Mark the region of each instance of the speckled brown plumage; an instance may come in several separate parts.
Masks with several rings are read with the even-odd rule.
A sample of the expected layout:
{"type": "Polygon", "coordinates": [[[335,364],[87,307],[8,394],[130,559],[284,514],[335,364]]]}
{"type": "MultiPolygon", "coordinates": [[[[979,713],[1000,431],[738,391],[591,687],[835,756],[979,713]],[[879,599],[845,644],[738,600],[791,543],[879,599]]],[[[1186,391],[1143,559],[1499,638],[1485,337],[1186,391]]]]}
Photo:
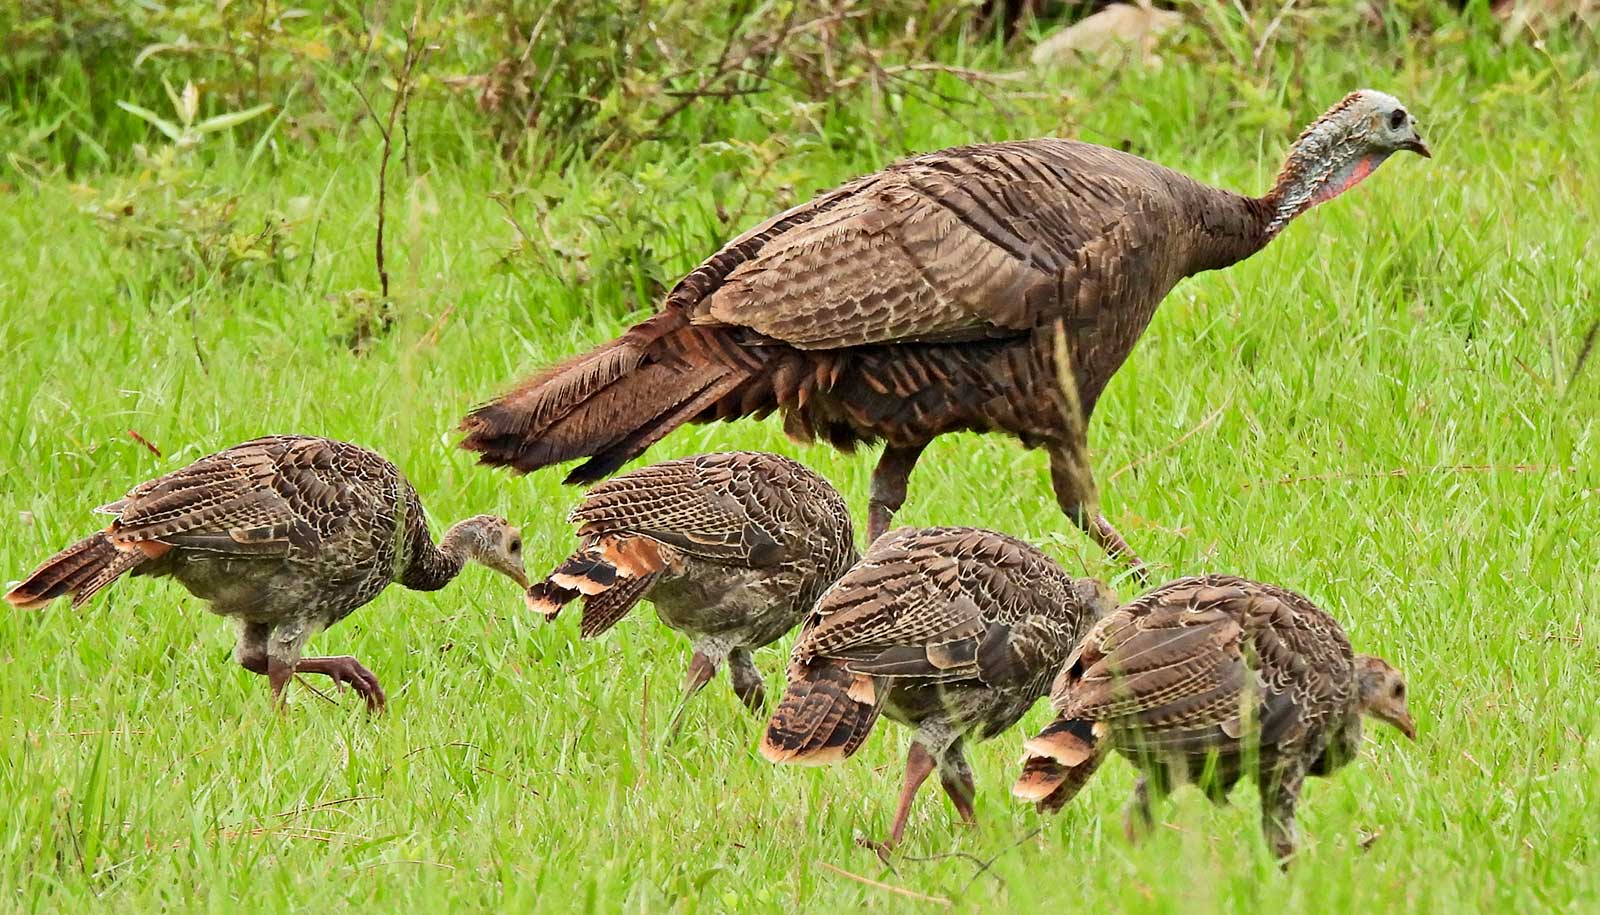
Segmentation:
{"type": "Polygon", "coordinates": [[[777,640],[803,620],[819,595],[857,559],[847,505],[828,481],[789,458],[757,452],[725,452],[668,461],[640,468],[594,487],[568,519],[578,527],[581,546],[544,581],[529,588],[529,607],[551,619],[565,603],[584,595],[581,635],[593,638],[610,628],[640,600],[652,601],[663,623],[691,637],[694,649],[685,684],[688,694],[700,689],[726,660],[735,693],[755,712],[764,704],[764,686],[750,652],[777,640]]]}
{"type": "Polygon", "coordinates": [[[899,842],[916,788],[936,767],[943,787],[965,820],[972,817],[973,781],[962,749],[965,738],[988,739],[1011,727],[1046,690],[1061,661],[1098,616],[1116,605],[1099,581],[1071,579],[1053,560],[1028,544],[995,532],[970,528],[904,528],[877,540],[864,558],[822,597],[791,654],[788,690],[769,721],[760,751],[775,763],[825,764],[847,758],[861,745],[880,713],[914,729],[905,785],[888,844],[899,842]]]}
{"type": "Polygon", "coordinates": [[[1135,836],[1151,825],[1151,801],[1184,783],[1195,782],[1214,800],[1223,803],[1237,780],[1249,774],[1262,784],[1264,830],[1275,852],[1285,857],[1294,847],[1293,811],[1305,775],[1326,775],[1357,755],[1363,713],[1375,715],[1414,736],[1399,673],[1380,659],[1354,655],[1339,623],[1304,597],[1281,588],[1229,576],[1215,575],[1171,582],[1118,609],[1095,626],[1062,667],[1050,694],[1058,718],[1025,745],[1024,771],[1013,792],[1050,810],[1058,809],[1080,790],[1107,754],[1115,749],[1143,771],[1128,816],[1128,831],[1135,836]]]}
{"type": "Polygon", "coordinates": [[[293,673],[322,673],[353,686],[376,709],[385,698],[376,678],[351,657],[301,658],[307,639],[373,599],[393,581],[415,590],[435,590],[450,582],[469,558],[479,560],[527,585],[521,570],[520,537],[503,519],[482,515],[460,523],[435,547],[416,491],[392,463],[367,448],[324,438],[281,434],[244,442],[140,485],[98,511],[115,516],[109,527],[53,556],[5,596],[12,605],[29,608],[69,594],[76,608],[122,574],[174,577],[215,612],[236,619],[241,629],[235,657],[247,669],[267,675],[277,696],[293,673]]]}
{"type": "Polygon", "coordinates": [[[1053,345],[1058,326],[1065,331],[1081,408],[1086,418],[1173,285],[1196,272],[1227,266],[1257,251],[1291,216],[1361,180],[1393,148],[1423,149],[1412,128],[1378,135],[1371,114],[1399,106],[1382,93],[1355,93],[1305,133],[1290,160],[1272,193],[1257,199],[1206,186],[1137,156],[1086,143],[1053,138],[962,147],[913,157],[819,195],[740,235],[676,284],[659,313],[610,343],[552,368],[465,418],[466,446],[488,463],[528,470],[585,457],[567,481],[586,482],[606,476],[681,424],[782,412],[788,433],[845,448],[880,441],[888,444],[874,477],[868,538],[879,536],[905,498],[907,479],[923,447],[938,435],[961,430],[1008,433],[1051,453],[1053,486],[1062,509],[1111,552],[1128,551],[1106,519],[1089,517],[1076,486],[1053,345]]]}

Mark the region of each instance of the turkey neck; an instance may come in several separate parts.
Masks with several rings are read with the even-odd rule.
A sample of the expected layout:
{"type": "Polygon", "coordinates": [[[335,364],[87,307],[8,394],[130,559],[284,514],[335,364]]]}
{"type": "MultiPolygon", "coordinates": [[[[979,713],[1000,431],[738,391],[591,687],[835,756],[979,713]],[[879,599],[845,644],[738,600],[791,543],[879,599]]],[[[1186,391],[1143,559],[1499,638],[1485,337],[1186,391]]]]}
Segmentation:
{"type": "Polygon", "coordinates": [[[477,554],[479,546],[475,530],[465,522],[458,522],[449,529],[437,546],[428,534],[420,510],[411,515],[415,522],[408,521],[411,560],[398,580],[405,588],[420,591],[432,591],[442,589],[459,574],[468,560],[477,554]]]}
{"type": "Polygon", "coordinates": [[[1271,197],[1253,198],[1214,188],[1205,187],[1206,194],[1190,210],[1198,214],[1196,243],[1191,248],[1188,275],[1228,267],[1260,251],[1272,237],[1267,230],[1274,213],[1271,197]]]}

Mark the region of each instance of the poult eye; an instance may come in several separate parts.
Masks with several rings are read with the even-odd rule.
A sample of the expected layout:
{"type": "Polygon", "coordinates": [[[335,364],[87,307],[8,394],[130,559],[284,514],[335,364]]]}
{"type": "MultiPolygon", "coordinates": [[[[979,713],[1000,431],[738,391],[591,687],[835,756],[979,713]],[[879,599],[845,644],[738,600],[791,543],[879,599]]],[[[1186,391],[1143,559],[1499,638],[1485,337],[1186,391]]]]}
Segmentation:
{"type": "Polygon", "coordinates": [[[1396,699],[1403,699],[1405,694],[1405,689],[1404,684],[1396,684],[1392,691],[1392,696],[1396,699]]]}
{"type": "Polygon", "coordinates": [[[520,551],[522,545],[520,539],[513,539],[509,545],[510,552],[516,552],[520,551]]]}
{"type": "Polygon", "coordinates": [[[1389,118],[1389,127],[1394,130],[1397,130],[1405,124],[1407,117],[1406,112],[1402,109],[1395,109],[1391,114],[1389,118]]]}

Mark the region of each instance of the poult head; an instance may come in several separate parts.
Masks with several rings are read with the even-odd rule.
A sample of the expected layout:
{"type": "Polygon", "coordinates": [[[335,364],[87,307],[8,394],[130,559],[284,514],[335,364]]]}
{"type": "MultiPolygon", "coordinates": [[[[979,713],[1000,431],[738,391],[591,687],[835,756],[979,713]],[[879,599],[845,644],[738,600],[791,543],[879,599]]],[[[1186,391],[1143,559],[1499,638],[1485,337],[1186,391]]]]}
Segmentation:
{"type": "Polygon", "coordinates": [[[473,548],[470,555],[473,560],[510,578],[526,589],[529,583],[525,572],[521,533],[504,518],[491,515],[477,515],[462,522],[456,526],[469,534],[473,548]]]}
{"type": "Polygon", "coordinates": [[[1294,143],[1271,195],[1276,204],[1268,232],[1275,233],[1293,217],[1348,190],[1374,172],[1393,153],[1406,150],[1431,159],[1431,152],[1420,136],[1416,118],[1393,96],[1369,88],[1352,92],[1309,126],[1294,143]]]}
{"type": "Polygon", "coordinates": [[[1118,598],[1108,585],[1098,579],[1092,578],[1082,578],[1073,581],[1072,589],[1075,596],[1090,613],[1090,623],[1103,619],[1120,606],[1118,598]]]}
{"type": "Polygon", "coordinates": [[[1412,740],[1416,740],[1416,728],[1407,706],[1406,689],[1402,673],[1384,660],[1372,656],[1360,655],[1356,658],[1357,677],[1359,688],[1359,707],[1361,712],[1391,725],[1412,740]]]}

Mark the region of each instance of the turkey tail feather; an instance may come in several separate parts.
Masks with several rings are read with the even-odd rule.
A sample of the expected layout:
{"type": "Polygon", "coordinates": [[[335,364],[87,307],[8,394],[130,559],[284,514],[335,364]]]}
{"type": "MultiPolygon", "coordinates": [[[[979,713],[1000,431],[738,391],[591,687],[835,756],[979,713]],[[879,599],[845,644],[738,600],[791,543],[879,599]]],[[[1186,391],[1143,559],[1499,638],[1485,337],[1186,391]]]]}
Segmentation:
{"type": "Polygon", "coordinates": [[[568,476],[567,483],[592,482],[606,476],[683,423],[690,422],[748,379],[750,369],[736,359],[716,358],[726,351],[724,342],[704,340],[712,332],[691,327],[680,312],[666,312],[642,322],[614,341],[549,369],[508,394],[469,413],[460,426],[467,434],[460,447],[480,453],[481,462],[529,471],[578,458],[591,458],[568,476]]]}
{"type": "Polygon", "coordinates": [[[1104,760],[1106,748],[1090,721],[1057,719],[1024,744],[1023,771],[1011,791],[1016,798],[1035,802],[1041,811],[1057,811],[1080,792],[1104,760]]]}
{"type": "Polygon", "coordinates": [[[150,558],[150,552],[137,548],[128,550],[118,549],[103,530],[55,554],[42,564],[26,579],[6,593],[5,599],[15,607],[29,609],[40,607],[61,596],[71,595],[73,607],[81,606],[97,592],[122,575],[150,558]]]}
{"type": "Polygon", "coordinates": [[[760,745],[761,754],[774,763],[821,765],[839,761],[853,754],[869,734],[879,714],[879,705],[864,700],[874,696],[870,678],[853,673],[841,662],[821,661],[797,674],[791,670],[791,682],[769,721],[760,745]]]}

